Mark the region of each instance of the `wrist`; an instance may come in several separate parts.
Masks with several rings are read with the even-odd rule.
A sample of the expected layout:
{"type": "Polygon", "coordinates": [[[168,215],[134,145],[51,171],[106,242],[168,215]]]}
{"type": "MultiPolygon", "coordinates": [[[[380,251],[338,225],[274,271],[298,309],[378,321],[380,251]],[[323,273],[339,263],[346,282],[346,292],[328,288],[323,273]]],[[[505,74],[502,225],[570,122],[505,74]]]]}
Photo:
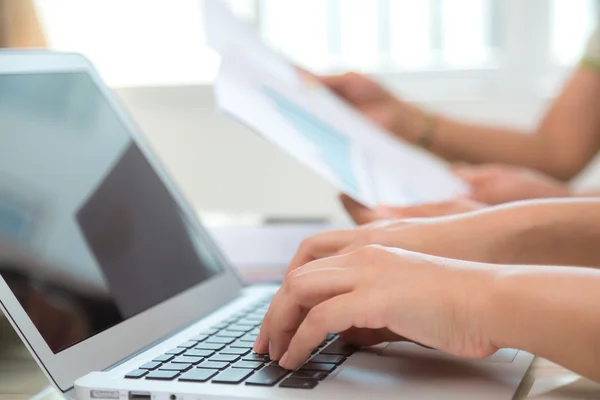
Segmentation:
{"type": "Polygon", "coordinates": [[[519,271],[522,267],[499,265],[490,267],[487,277],[487,283],[479,290],[483,292],[481,295],[481,306],[479,312],[479,319],[482,324],[480,328],[483,336],[493,347],[498,349],[513,348],[522,348],[510,336],[510,330],[519,330],[519,327],[514,325],[510,319],[510,315],[515,312],[513,299],[519,298],[520,292],[519,275],[519,271]]]}
{"type": "Polygon", "coordinates": [[[518,202],[508,205],[495,207],[465,216],[466,227],[471,241],[477,245],[472,247],[480,251],[474,255],[476,261],[498,264],[536,264],[547,260],[549,252],[548,247],[552,245],[555,230],[559,229],[554,222],[558,209],[552,205],[539,202],[518,202]]]}
{"type": "Polygon", "coordinates": [[[600,261],[596,252],[598,232],[594,225],[588,222],[597,218],[600,203],[594,200],[570,199],[556,199],[531,202],[521,202],[509,208],[510,217],[504,218],[503,223],[511,227],[504,229],[509,233],[499,250],[502,254],[498,254],[498,262],[507,264],[550,265],[565,265],[594,266],[600,261]]]}
{"type": "Polygon", "coordinates": [[[394,116],[391,128],[392,133],[399,138],[408,142],[416,144],[422,135],[426,123],[425,116],[427,115],[422,109],[417,106],[399,99],[392,99],[391,114],[394,116]]]}

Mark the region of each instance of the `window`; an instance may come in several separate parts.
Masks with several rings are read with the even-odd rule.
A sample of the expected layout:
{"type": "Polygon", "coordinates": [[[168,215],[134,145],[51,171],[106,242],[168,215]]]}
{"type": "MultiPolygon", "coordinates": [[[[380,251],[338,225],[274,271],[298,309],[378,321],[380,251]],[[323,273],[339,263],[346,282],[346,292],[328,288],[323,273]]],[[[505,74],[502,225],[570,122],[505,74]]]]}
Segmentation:
{"type": "Polygon", "coordinates": [[[491,28],[493,24],[492,11],[493,0],[307,0],[263,0],[261,4],[260,25],[265,38],[293,58],[314,69],[341,68],[349,67],[374,71],[394,68],[398,70],[406,69],[479,67],[490,62],[493,51],[491,28]]]}
{"type": "Polygon", "coordinates": [[[598,2],[594,0],[552,0],[551,25],[551,42],[552,46],[551,50],[554,61],[559,64],[567,65],[575,63],[585,49],[588,38],[598,21],[598,11],[596,7],[598,2]]]}
{"type": "MultiPolygon", "coordinates": [[[[351,69],[391,76],[426,76],[414,87],[417,92],[431,89],[431,78],[458,76],[478,81],[480,87],[508,90],[512,87],[534,87],[532,82],[567,70],[581,55],[590,32],[598,21],[598,0],[227,0],[236,14],[256,27],[265,40],[301,64],[320,72],[351,69]]],[[[113,85],[145,85],[209,83],[218,69],[218,57],[205,46],[201,24],[202,0],[36,0],[51,43],[56,49],[81,51],[94,62],[107,81],[113,85]]],[[[463,84],[456,87],[465,91],[463,84]]]]}

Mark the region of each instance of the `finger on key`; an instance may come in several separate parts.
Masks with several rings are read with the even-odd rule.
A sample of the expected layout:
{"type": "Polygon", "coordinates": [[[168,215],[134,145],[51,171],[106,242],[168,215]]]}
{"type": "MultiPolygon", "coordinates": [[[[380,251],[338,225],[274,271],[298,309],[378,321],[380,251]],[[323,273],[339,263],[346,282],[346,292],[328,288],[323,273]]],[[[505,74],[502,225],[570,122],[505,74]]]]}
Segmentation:
{"type": "MultiPolygon", "coordinates": [[[[288,269],[288,274],[292,271],[305,265],[319,258],[333,255],[340,249],[352,242],[357,233],[353,230],[342,230],[322,233],[305,240],[296,254],[288,269]]],[[[272,312],[272,304],[276,301],[282,290],[280,290],[273,299],[269,308],[263,320],[260,332],[253,348],[257,353],[265,353],[269,352],[269,348],[268,331],[270,324],[272,312]]],[[[285,286],[285,280],[283,286],[285,286]]]]}
{"type": "Polygon", "coordinates": [[[286,281],[285,287],[282,291],[283,295],[273,305],[272,318],[269,325],[268,331],[264,331],[268,336],[270,344],[270,355],[273,360],[278,360],[283,354],[295,332],[304,319],[307,311],[322,302],[339,295],[351,292],[358,283],[358,270],[339,267],[344,257],[331,257],[331,258],[319,260],[300,268],[292,273],[286,281]]]}
{"type": "Polygon", "coordinates": [[[301,366],[310,356],[313,350],[322,342],[329,332],[340,332],[348,330],[353,326],[354,314],[357,303],[357,297],[355,292],[331,298],[317,305],[311,309],[304,320],[299,327],[288,346],[286,351],[279,363],[282,368],[293,370],[301,366]]]}
{"type": "Polygon", "coordinates": [[[282,289],[280,288],[271,301],[269,308],[263,319],[260,330],[254,345],[253,350],[257,353],[261,354],[265,354],[269,353],[269,346],[268,333],[272,314],[273,304],[277,302],[278,298],[282,296],[282,289]]]}

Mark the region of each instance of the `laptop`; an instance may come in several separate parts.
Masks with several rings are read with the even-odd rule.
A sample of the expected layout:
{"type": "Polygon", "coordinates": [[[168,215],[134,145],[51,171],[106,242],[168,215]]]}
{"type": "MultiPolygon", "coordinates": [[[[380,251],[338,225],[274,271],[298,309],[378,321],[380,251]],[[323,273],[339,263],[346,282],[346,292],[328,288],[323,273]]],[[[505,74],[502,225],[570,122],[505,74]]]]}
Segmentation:
{"type": "Polygon", "coordinates": [[[285,371],[265,355],[252,353],[252,346],[276,285],[243,286],[228,262],[121,105],[82,55],[37,51],[0,51],[0,307],[53,385],[65,398],[91,400],[323,399],[476,399],[507,400],[513,397],[534,356],[518,350],[504,349],[484,361],[464,360],[408,343],[387,343],[361,350],[343,342],[332,332],[298,371],[285,371]]]}

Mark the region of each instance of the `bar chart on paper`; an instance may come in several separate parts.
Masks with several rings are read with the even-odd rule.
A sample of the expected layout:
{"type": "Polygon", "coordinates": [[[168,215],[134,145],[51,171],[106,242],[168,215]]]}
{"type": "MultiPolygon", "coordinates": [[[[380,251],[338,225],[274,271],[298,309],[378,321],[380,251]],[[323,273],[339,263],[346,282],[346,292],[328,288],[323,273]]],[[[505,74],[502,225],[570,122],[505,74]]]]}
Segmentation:
{"type": "Polygon", "coordinates": [[[347,136],[321,121],[271,88],[264,87],[263,92],[275,105],[280,114],[286,119],[295,130],[315,148],[322,162],[332,175],[347,191],[351,195],[357,195],[362,191],[354,170],[356,165],[352,162],[352,144],[347,136]]]}

